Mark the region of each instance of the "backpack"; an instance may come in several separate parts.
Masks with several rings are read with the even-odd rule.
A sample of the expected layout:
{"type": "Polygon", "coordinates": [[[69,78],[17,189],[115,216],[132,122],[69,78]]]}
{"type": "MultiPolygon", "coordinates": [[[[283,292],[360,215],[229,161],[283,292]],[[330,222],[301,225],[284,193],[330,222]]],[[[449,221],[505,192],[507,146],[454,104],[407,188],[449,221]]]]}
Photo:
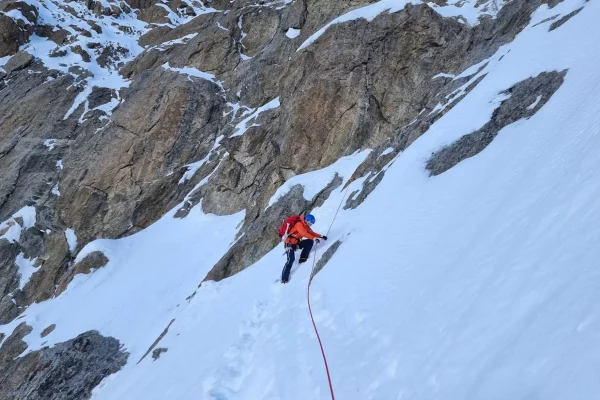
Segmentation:
{"type": "Polygon", "coordinates": [[[282,237],[287,234],[292,227],[299,221],[300,221],[300,216],[298,215],[293,215],[284,220],[280,228],[279,229],[279,236],[282,237]]]}

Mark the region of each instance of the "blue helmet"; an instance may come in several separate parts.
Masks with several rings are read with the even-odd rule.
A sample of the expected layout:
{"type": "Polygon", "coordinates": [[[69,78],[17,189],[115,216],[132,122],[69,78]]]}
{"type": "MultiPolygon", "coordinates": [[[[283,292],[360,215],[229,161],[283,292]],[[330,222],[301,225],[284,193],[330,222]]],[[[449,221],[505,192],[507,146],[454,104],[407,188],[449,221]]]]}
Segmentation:
{"type": "Polygon", "coordinates": [[[305,221],[309,223],[314,224],[315,222],[315,217],[311,214],[307,214],[305,217],[305,221]]]}

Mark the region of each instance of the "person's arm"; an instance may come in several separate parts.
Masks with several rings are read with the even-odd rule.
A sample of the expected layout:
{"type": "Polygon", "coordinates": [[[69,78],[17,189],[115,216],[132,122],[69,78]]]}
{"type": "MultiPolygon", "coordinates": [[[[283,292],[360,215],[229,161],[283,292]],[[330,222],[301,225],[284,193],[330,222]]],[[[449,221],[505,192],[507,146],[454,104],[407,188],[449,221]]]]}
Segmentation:
{"type": "Polygon", "coordinates": [[[313,235],[314,235],[318,238],[320,238],[324,240],[327,240],[327,236],[319,234],[311,230],[309,226],[308,229],[313,235]]]}
{"type": "Polygon", "coordinates": [[[311,240],[314,240],[322,237],[321,235],[316,233],[310,229],[310,228],[303,224],[303,223],[299,222],[298,225],[298,230],[302,236],[307,238],[311,240]]]}

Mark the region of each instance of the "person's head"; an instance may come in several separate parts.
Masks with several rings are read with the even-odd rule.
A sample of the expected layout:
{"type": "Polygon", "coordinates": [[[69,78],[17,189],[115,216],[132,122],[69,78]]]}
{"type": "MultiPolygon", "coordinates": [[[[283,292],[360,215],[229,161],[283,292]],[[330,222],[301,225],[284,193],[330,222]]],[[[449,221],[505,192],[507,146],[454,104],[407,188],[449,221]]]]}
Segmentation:
{"type": "Polygon", "coordinates": [[[312,214],[308,214],[305,216],[305,220],[306,222],[309,226],[314,224],[315,222],[315,218],[312,214]]]}

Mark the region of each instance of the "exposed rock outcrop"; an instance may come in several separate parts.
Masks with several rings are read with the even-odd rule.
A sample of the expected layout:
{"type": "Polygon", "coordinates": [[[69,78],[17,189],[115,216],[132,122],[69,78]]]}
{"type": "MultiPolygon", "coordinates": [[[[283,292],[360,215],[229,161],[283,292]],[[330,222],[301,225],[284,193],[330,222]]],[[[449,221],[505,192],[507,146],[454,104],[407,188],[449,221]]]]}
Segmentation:
{"type": "Polygon", "coordinates": [[[40,335],[42,338],[47,336],[48,335],[53,332],[56,327],[56,326],[54,323],[43,330],[40,335]]]}
{"type": "Polygon", "coordinates": [[[583,8],[580,8],[568,14],[556,21],[552,23],[548,31],[552,31],[558,28],[564,24],[580,12],[583,8]]]}
{"type": "Polygon", "coordinates": [[[503,128],[523,118],[529,118],[542,108],[563,83],[567,71],[558,72],[543,73],[535,77],[522,81],[501,94],[508,96],[493,113],[491,120],[480,129],[464,136],[449,146],[435,153],[427,163],[426,167],[433,176],[441,174],[467,158],[475,156],[488,146],[503,128]]]}
{"type": "Polygon", "coordinates": [[[6,323],[15,318],[18,314],[18,309],[12,297],[12,293],[18,286],[19,281],[18,274],[18,269],[14,261],[19,252],[19,248],[17,244],[11,243],[9,241],[0,239],[0,324],[6,323]]]}
{"type": "Polygon", "coordinates": [[[5,0],[0,3],[0,11],[4,12],[0,16],[0,57],[16,54],[22,44],[23,45],[34,31],[38,20],[39,12],[34,6],[24,2],[11,0],[5,0]],[[6,14],[11,11],[15,11],[25,19],[19,18],[12,18],[6,14]]]}
{"type": "Polygon", "coordinates": [[[89,254],[80,261],[70,267],[68,271],[61,280],[58,286],[57,286],[55,294],[58,295],[65,290],[76,275],[81,274],[89,274],[94,270],[105,266],[109,260],[102,252],[96,251],[89,254]]]}
{"type": "Polygon", "coordinates": [[[338,240],[329,247],[323,254],[320,258],[311,274],[311,280],[315,276],[322,270],[342,244],[342,242],[338,240]]]}
{"type": "Polygon", "coordinates": [[[91,392],[105,377],[118,371],[124,366],[129,354],[121,350],[119,341],[113,338],[101,336],[97,331],[90,331],[82,334],[71,340],[25,354],[15,359],[27,347],[21,338],[32,329],[23,328],[21,324],[10,337],[6,339],[0,348],[0,399],[52,400],[75,399],[87,399],[91,397],[91,392]]]}
{"type": "Polygon", "coordinates": [[[20,51],[10,58],[7,63],[4,67],[5,73],[9,74],[14,71],[22,69],[30,65],[33,60],[33,56],[28,53],[20,51]]]}

